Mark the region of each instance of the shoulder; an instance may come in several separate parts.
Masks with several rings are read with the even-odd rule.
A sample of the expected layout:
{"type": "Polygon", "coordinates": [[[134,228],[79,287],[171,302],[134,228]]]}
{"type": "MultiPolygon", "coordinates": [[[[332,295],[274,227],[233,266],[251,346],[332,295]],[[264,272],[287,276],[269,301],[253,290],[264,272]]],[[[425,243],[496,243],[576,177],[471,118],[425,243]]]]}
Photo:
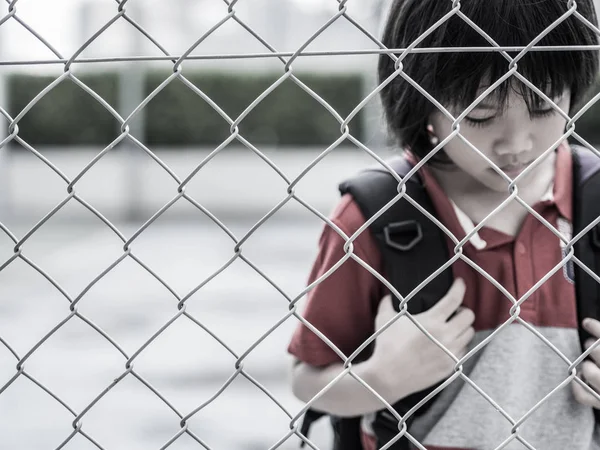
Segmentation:
{"type": "Polygon", "coordinates": [[[347,234],[354,234],[359,228],[365,224],[365,218],[359,206],[351,194],[347,193],[342,195],[340,200],[334,209],[331,215],[331,221],[343,230],[347,234]]]}
{"type": "MultiPolygon", "coordinates": [[[[333,210],[329,217],[331,224],[325,224],[323,230],[319,244],[322,255],[326,254],[337,261],[341,257],[345,256],[346,250],[344,248],[348,239],[352,237],[365,223],[365,218],[359,206],[351,194],[344,194],[333,210]]],[[[363,260],[373,267],[379,269],[381,257],[379,247],[370,227],[368,227],[358,235],[354,241],[354,253],[363,260]]]]}

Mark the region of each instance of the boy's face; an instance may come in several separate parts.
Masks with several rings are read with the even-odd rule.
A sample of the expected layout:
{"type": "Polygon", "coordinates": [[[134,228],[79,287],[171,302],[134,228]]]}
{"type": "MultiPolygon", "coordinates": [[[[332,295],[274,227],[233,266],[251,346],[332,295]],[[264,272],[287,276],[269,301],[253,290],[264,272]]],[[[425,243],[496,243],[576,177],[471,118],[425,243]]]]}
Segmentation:
{"type": "MultiPolygon", "coordinates": [[[[566,120],[545,101],[535,110],[530,113],[523,97],[511,88],[505,109],[501,109],[491,96],[485,99],[463,119],[460,125],[460,132],[469,142],[513,179],[559,140],[564,133],[566,120]]],[[[479,184],[493,191],[506,192],[509,184],[492,168],[488,162],[458,137],[454,138],[444,146],[444,150],[460,172],[479,184]]],[[[434,133],[441,141],[452,133],[451,121],[440,112],[435,112],[430,118],[434,133]]],[[[570,104],[571,96],[569,91],[565,91],[560,98],[551,99],[563,110],[568,113],[570,104]]],[[[529,177],[534,177],[538,170],[545,170],[542,162],[524,177],[524,183],[529,177]]],[[[463,110],[455,108],[447,108],[456,118],[463,110]]]]}

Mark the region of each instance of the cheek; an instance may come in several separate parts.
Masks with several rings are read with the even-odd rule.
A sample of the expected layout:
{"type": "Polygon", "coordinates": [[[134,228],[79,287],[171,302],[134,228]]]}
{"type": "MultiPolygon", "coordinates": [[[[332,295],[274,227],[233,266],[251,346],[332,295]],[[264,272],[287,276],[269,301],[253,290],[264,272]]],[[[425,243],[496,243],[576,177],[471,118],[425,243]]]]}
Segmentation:
{"type": "Polygon", "coordinates": [[[565,134],[566,120],[559,116],[541,122],[536,128],[536,134],[535,138],[539,152],[543,152],[547,150],[557,142],[565,138],[565,134]]]}
{"type": "MultiPolygon", "coordinates": [[[[470,145],[457,136],[444,145],[445,152],[448,156],[459,168],[468,173],[477,173],[490,167],[489,164],[471,146],[475,147],[484,156],[489,157],[494,140],[499,131],[497,127],[491,126],[484,128],[479,128],[465,125],[461,125],[461,135],[472,145],[470,145]]],[[[451,122],[444,117],[437,116],[432,121],[438,137],[442,140],[451,135],[451,122]]]]}
{"type": "Polygon", "coordinates": [[[541,133],[548,136],[552,136],[557,138],[563,135],[565,131],[567,120],[559,116],[555,116],[541,124],[541,133]]]}
{"type": "Polygon", "coordinates": [[[493,137],[494,133],[492,129],[477,129],[464,127],[460,132],[471,145],[468,144],[458,137],[446,146],[450,157],[460,166],[461,162],[470,166],[472,170],[478,170],[480,166],[484,166],[488,167],[488,164],[482,156],[489,157],[493,141],[493,137]]]}
{"type": "MultiPolygon", "coordinates": [[[[449,158],[458,168],[464,172],[473,176],[485,171],[489,166],[485,159],[463,141],[457,138],[445,146],[445,151],[449,158]]],[[[477,147],[485,157],[487,155],[485,149],[480,145],[472,140],[469,141],[477,147]]]]}

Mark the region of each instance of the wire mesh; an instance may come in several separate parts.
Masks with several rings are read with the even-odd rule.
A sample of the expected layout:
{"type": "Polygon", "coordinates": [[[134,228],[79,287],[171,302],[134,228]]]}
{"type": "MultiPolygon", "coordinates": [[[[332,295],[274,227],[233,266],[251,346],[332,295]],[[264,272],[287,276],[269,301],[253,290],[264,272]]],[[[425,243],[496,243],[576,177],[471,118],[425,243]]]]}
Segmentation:
{"type": "MultiPolygon", "coordinates": [[[[289,430],[281,430],[281,439],[270,448],[277,449],[294,435],[315,450],[316,445],[299,431],[299,422],[314,400],[298,411],[290,411],[262,384],[244,368],[245,361],[261,342],[289,320],[298,320],[322,339],[344,362],[344,369],[317,397],[322,395],[344,376],[351,376],[378,398],[398,422],[399,437],[406,436],[417,448],[425,449],[407,430],[406,421],[415,411],[457,378],[463,379],[512,424],[512,432],[498,450],[516,439],[528,448],[533,448],[519,432],[520,425],[557,392],[575,380],[600,400],[600,396],[576,376],[575,369],[589,353],[590,349],[575,361],[569,360],[557,347],[520,317],[520,307],[545,281],[574,257],[573,246],[581,235],[568,240],[520,197],[517,183],[535,168],[535,163],[513,180],[461,134],[460,122],[498,86],[512,76],[531,89],[568,121],[566,133],[544,154],[554,151],[565,138],[573,138],[600,157],[599,152],[575,132],[575,122],[599,99],[598,95],[572,118],[518,71],[518,63],[528,52],[549,51],[599,50],[600,46],[586,47],[541,47],[537,45],[552,29],[570,17],[576,17],[600,35],[600,31],[577,12],[577,1],[569,0],[563,16],[526,47],[502,47],[462,13],[460,1],[454,0],[448,13],[407,48],[390,49],[349,14],[346,0],[337,0],[337,11],[319,29],[294,51],[279,51],[236,14],[237,0],[224,0],[228,12],[182,54],[173,55],[127,13],[128,0],[114,1],[114,16],[71,55],[64,55],[18,15],[19,0],[6,1],[7,9],[0,22],[15,21],[55,55],[52,59],[0,61],[5,66],[62,65],[64,72],[44,89],[24,108],[13,117],[0,105],[0,113],[8,122],[7,135],[0,143],[0,149],[16,142],[42,162],[62,179],[65,189],[64,198],[37,223],[20,237],[0,222],[0,229],[14,244],[13,255],[0,265],[0,272],[19,259],[43,276],[66,301],[62,319],[25,353],[18,352],[0,334],[0,343],[14,356],[15,370],[7,383],[0,387],[0,395],[18,380],[27,378],[72,415],[72,431],[57,448],[64,448],[78,435],[98,449],[107,449],[86,431],[85,418],[103,398],[125,379],[134,378],[165,404],[179,420],[180,430],[162,445],[161,449],[169,448],[186,434],[204,449],[212,448],[190,424],[190,420],[214,401],[239,377],[243,377],[263,392],[289,419],[289,430]],[[513,302],[510,319],[459,360],[409,314],[405,305],[424,286],[459,259],[469,264],[513,302]],[[510,196],[460,241],[437,219],[406,194],[406,182],[452,139],[460,139],[489,164],[506,182],[510,196]],[[353,371],[353,360],[396,320],[404,315],[454,360],[456,373],[402,417],[371,387],[353,371]],[[565,380],[522,417],[512,417],[493,399],[463,373],[464,362],[480,351],[505,328],[515,321],[526,327],[558,355],[565,363],[565,380]],[[104,107],[120,125],[120,135],[73,177],[67,176],[50,160],[19,136],[19,121],[55,87],[69,79],[104,107]],[[384,159],[353,135],[350,123],[383,88],[397,77],[403,78],[439,109],[452,123],[452,133],[412,169],[406,177],[401,178],[384,159]],[[506,203],[515,200],[547,227],[567,246],[568,254],[553,270],[540,280],[521,298],[515,298],[499,283],[463,254],[463,247],[506,203]],[[354,245],[356,238],[390,207],[402,197],[441,228],[455,244],[454,256],[407,296],[403,297],[385,278],[356,255],[354,245]],[[244,244],[270,219],[289,202],[296,202],[337,232],[345,241],[345,256],[326,273],[293,297],[288,295],[271,277],[244,254],[244,244]],[[396,296],[402,299],[400,313],[348,357],[327,337],[304,318],[298,308],[299,300],[351,258],[371,273],[396,296]],[[289,79],[329,112],[339,124],[339,138],[294,178],[289,177],[263,152],[245,138],[240,131],[240,123],[275,89],[289,79]],[[135,368],[135,360],[175,322],[184,318],[207,333],[235,358],[234,372],[211,398],[191,410],[179,410],[135,368]],[[398,183],[398,194],[386,208],[370,219],[353,236],[348,236],[333,222],[296,193],[297,184],[321,161],[343,143],[353,143],[393,175],[398,183]],[[187,86],[190,92],[209,104],[229,126],[230,135],[184,178],[180,177],[130,130],[130,125],[154,97],[176,80],[187,86]],[[184,295],[178,294],[160,274],[152,270],[136,252],[136,242],[148,228],[178,202],[187,202],[211,220],[231,241],[231,254],[224,264],[184,295]],[[91,169],[122,142],[128,142],[149,156],[177,185],[171,199],[130,235],[125,234],[77,192],[78,185],[91,169]],[[235,140],[261,159],[287,186],[284,198],[243,235],[238,236],[221,220],[185,191],[188,185],[219,154],[235,140]],[[242,353],[237,352],[198,318],[187,311],[188,300],[237,261],[242,261],[279,292],[290,310],[242,353]],[[72,202],[79,203],[100,220],[122,243],[122,254],[77,294],[70,294],[26,253],[25,244],[59,211],[72,202]],[[172,317],[134,352],[127,352],[106,332],[80,311],[79,304],[93,287],[126,260],[133,261],[167,289],[173,296],[172,317]],[[110,344],[123,360],[122,373],[100,392],[83,409],[75,410],[27,370],[27,362],[56,332],[72,321],[82,321],[110,344]],[[497,52],[507,60],[506,75],[485,90],[472,104],[456,117],[403,71],[403,62],[408,54],[427,52],[497,52]],[[386,54],[395,61],[396,71],[373,91],[345,118],[294,73],[293,64],[300,58],[310,56],[364,55],[386,54]],[[210,97],[186,78],[183,64],[188,60],[274,58],[281,63],[282,75],[236,117],[231,117],[210,97]],[[73,66],[123,61],[164,61],[172,63],[172,73],[158,86],[125,118],[74,74],[73,66]],[[117,21],[126,22],[144,36],[163,56],[82,58],[82,53],[117,21]],[[261,53],[191,55],[203,42],[227,22],[236,22],[266,49],[261,53]],[[490,48],[423,48],[418,45],[451,17],[461,18],[489,42],[490,48]],[[366,36],[378,49],[372,50],[327,51],[307,51],[308,46],[337,21],[346,21],[366,36]]],[[[600,222],[599,217],[584,232],[600,222]]]]}

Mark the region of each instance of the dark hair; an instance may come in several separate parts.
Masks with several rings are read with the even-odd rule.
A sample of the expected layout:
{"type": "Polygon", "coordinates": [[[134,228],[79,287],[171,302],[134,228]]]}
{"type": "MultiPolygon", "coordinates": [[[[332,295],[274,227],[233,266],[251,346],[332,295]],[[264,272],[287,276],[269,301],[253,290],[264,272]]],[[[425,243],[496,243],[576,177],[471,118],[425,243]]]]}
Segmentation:
{"type": "MultiPolygon", "coordinates": [[[[410,53],[403,61],[403,71],[443,105],[467,106],[475,100],[478,90],[485,81],[495,82],[508,72],[509,62],[498,52],[483,52],[410,53]]],[[[461,0],[460,11],[501,46],[526,46],[568,10],[568,0],[461,0]]],[[[572,99],[571,108],[576,107],[595,80],[599,69],[598,52],[594,50],[564,51],[531,51],[518,61],[518,72],[551,98],[571,88],[572,99]]],[[[399,75],[379,92],[389,131],[401,146],[409,147],[420,158],[433,150],[426,129],[428,117],[438,108],[399,75]]],[[[406,48],[453,8],[452,0],[392,0],[382,41],[388,48],[406,48]]],[[[491,47],[490,43],[455,13],[416,47],[491,47]]],[[[544,46],[598,45],[598,37],[593,30],[572,14],[535,45],[544,46]]],[[[530,111],[537,108],[542,99],[529,88],[512,77],[498,87],[494,95],[501,105],[505,104],[510,88],[517,89],[523,96],[530,111]]],[[[378,73],[381,84],[395,72],[394,60],[386,53],[379,56],[378,73]]],[[[597,21],[593,0],[578,0],[576,11],[597,27],[597,21]]],[[[509,53],[512,58],[519,53],[509,53]]]]}

